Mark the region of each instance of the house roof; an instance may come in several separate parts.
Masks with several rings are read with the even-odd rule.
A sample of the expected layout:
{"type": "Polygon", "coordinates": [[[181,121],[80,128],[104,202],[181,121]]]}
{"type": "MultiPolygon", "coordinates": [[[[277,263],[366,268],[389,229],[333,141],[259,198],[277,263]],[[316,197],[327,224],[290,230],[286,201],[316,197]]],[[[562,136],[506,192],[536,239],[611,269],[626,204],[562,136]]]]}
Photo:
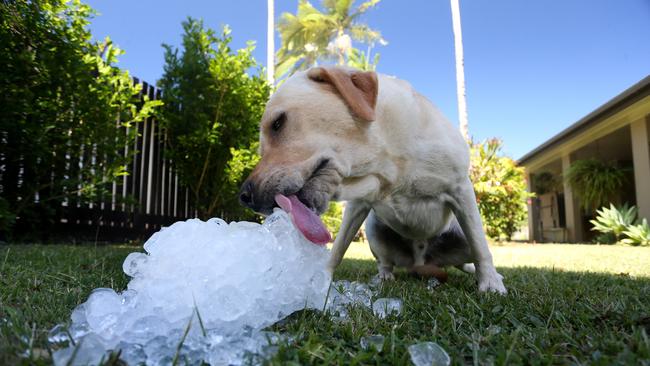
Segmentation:
{"type": "Polygon", "coordinates": [[[524,165],[550,148],[555,146],[579,134],[591,126],[596,124],[603,119],[632,104],[646,96],[650,95],[650,74],[643,79],[624,91],[601,106],[581,119],[571,125],[520,158],[517,162],[520,165],[524,165]]]}

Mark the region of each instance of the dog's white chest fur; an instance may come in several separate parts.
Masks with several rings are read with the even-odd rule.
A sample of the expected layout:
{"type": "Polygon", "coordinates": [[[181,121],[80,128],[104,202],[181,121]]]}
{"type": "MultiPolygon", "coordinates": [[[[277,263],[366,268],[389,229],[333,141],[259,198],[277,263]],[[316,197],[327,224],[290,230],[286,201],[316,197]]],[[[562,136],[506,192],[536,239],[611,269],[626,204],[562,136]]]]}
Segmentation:
{"type": "Polygon", "coordinates": [[[443,201],[440,197],[415,197],[399,195],[391,195],[377,202],[374,202],[371,206],[379,218],[390,227],[404,237],[416,240],[422,240],[430,238],[438,234],[447,229],[452,216],[452,211],[443,201]]]}

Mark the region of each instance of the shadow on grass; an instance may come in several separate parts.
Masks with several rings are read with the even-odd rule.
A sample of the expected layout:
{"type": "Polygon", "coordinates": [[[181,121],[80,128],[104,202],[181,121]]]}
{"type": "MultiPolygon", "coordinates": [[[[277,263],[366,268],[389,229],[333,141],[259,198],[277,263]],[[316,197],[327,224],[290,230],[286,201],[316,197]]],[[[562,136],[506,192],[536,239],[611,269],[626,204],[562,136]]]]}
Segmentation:
{"type": "MultiPolygon", "coordinates": [[[[404,301],[404,310],[400,316],[383,320],[375,318],[369,310],[357,309],[351,313],[350,322],[336,323],[319,313],[296,314],[294,319],[283,326],[282,330],[298,336],[300,347],[286,347],[275,359],[279,364],[284,360],[297,359],[305,363],[409,364],[408,346],[419,341],[435,341],[447,350],[455,364],[505,364],[555,363],[637,364],[650,361],[650,279],[600,273],[576,272],[528,267],[498,268],[510,292],[505,296],[477,293],[475,277],[451,268],[448,282],[432,291],[426,290],[426,280],[414,278],[403,271],[396,271],[396,280],[382,285],[377,297],[398,297],[404,301]],[[372,334],[383,334],[387,339],[382,352],[365,351],[360,348],[359,338],[372,334]]],[[[346,259],[337,270],[334,278],[367,282],[376,272],[375,262],[370,260],[346,259]]]]}
{"type": "MultiPolygon", "coordinates": [[[[477,294],[474,277],[452,269],[447,283],[432,291],[426,290],[426,281],[414,278],[399,270],[396,280],[381,285],[377,297],[399,297],[405,302],[401,316],[378,319],[368,309],[354,308],[347,322],[335,322],[319,311],[300,311],[274,328],[295,336],[295,343],[283,346],[271,362],[279,364],[294,361],[304,364],[409,364],[407,346],[419,341],[435,341],[447,350],[455,364],[472,363],[558,363],[637,364],[650,361],[650,279],[607,274],[574,272],[534,268],[499,268],[509,290],[509,295],[477,294]],[[361,350],[359,338],[370,334],[383,334],[387,339],[381,352],[361,350]]],[[[128,279],[122,274],[122,260],[133,248],[96,248],[43,246],[17,247],[0,246],[0,364],[33,363],[49,363],[46,339],[47,331],[57,323],[66,322],[73,307],[84,301],[92,289],[100,287],[124,288],[128,279]]],[[[377,273],[374,261],[345,259],[334,278],[367,282],[377,273]]]]}

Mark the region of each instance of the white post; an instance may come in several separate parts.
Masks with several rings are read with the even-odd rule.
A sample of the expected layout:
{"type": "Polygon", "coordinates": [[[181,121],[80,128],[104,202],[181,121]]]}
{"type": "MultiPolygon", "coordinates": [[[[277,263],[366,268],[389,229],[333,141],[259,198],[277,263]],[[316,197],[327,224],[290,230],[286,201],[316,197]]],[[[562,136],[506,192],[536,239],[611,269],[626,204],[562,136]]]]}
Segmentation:
{"type": "Polygon", "coordinates": [[[462,37],[459,0],[451,0],[451,5],[455,50],[456,73],[457,87],[458,110],[460,125],[460,129],[462,136],[469,142],[468,119],[466,99],[464,69],[464,61],[462,37]]]}
{"type": "Polygon", "coordinates": [[[650,123],[650,119],[643,118],[635,121],[631,124],[631,142],[633,154],[633,164],[636,193],[636,203],[638,210],[638,214],[639,218],[645,218],[650,221],[650,136],[650,132],[648,126],[650,123]]]}
{"type": "Polygon", "coordinates": [[[274,85],[274,24],[274,0],[267,0],[267,65],[267,80],[270,85],[274,85]]]}

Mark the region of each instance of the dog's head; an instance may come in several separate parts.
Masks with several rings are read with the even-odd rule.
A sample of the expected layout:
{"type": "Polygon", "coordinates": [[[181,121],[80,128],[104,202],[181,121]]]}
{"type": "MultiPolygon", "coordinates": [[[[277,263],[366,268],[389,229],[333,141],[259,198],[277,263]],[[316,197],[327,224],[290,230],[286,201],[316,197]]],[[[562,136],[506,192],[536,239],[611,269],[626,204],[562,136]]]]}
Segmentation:
{"type": "Polygon", "coordinates": [[[307,207],[319,214],[326,210],[329,202],[335,195],[343,179],[348,176],[356,155],[362,154],[358,147],[366,145],[368,127],[374,119],[378,92],[378,82],[376,73],[337,67],[317,67],[298,73],[288,79],[270,98],[260,124],[260,150],[261,160],[242,186],[240,202],[261,214],[270,214],[276,205],[275,195],[295,196],[307,207]]]}

